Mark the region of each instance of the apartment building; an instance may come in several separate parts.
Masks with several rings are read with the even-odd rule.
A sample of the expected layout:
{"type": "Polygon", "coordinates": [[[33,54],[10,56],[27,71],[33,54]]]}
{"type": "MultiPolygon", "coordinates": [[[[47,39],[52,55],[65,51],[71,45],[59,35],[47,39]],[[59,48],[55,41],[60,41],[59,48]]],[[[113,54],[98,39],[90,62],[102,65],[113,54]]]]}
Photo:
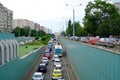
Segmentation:
{"type": "Polygon", "coordinates": [[[0,2],[0,33],[3,29],[4,25],[4,19],[3,21],[4,17],[4,13],[3,15],[4,11],[4,8],[2,4],[0,2]]]}
{"type": "Polygon", "coordinates": [[[40,29],[40,24],[36,23],[34,25],[34,29],[37,31],[41,30],[40,29]]]}
{"type": "Polygon", "coordinates": [[[14,19],[13,22],[13,28],[20,27],[21,28],[27,26],[31,28],[32,29],[34,29],[34,22],[26,19],[14,19]]]}
{"type": "Polygon", "coordinates": [[[27,26],[31,28],[31,30],[35,29],[37,31],[42,30],[47,33],[52,33],[52,31],[51,30],[44,27],[45,26],[40,26],[40,24],[36,23],[35,23],[32,21],[25,19],[14,19],[13,22],[13,28],[20,27],[21,28],[27,26]]]}
{"type": "Polygon", "coordinates": [[[3,6],[4,5],[0,3],[0,31],[3,32],[11,32],[13,28],[13,11],[12,11],[7,8],[3,6]]]}

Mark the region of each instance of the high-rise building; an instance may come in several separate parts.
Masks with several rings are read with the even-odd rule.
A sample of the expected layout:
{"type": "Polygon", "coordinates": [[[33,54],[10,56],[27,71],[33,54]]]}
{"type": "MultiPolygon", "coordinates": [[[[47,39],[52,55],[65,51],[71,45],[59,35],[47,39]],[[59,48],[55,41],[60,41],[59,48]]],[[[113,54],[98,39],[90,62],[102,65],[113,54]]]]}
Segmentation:
{"type": "Polygon", "coordinates": [[[22,28],[23,27],[27,26],[31,28],[32,29],[34,29],[34,22],[26,19],[14,19],[13,22],[13,28],[20,27],[22,28]]]}
{"type": "Polygon", "coordinates": [[[5,7],[0,3],[0,31],[3,32],[11,32],[13,28],[13,11],[12,11],[5,7]]]}
{"type": "Polygon", "coordinates": [[[0,2],[0,31],[3,31],[4,23],[4,19],[3,21],[4,17],[4,13],[3,15],[4,11],[4,8],[2,4],[0,2]]]}
{"type": "Polygon", "coordinates": [[[34,25],[34,29],[37,31],[41,30],[40,29],[40,24],[36,23],[34,25]]]}

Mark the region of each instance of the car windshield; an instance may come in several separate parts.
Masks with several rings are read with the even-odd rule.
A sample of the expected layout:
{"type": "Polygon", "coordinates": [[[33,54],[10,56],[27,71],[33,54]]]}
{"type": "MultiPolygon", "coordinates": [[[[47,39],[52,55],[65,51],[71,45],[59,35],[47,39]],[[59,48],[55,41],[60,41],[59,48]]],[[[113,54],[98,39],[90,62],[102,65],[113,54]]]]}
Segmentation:
{"type": "Polygon", "coordinates": [[[58,71],[55,71],[54,74],[60,74],[62,72],[58,71]]]}
{"type": "Polygon", "coordinates": [[[36,78],[43,77],[40,75],[35,75],[32,77],[36,78]]]}
{"type": "Polygon", "coordinates": [[[43,58],[42,60],[48,60],[44,58],[43,58]]]}
{"type": "Polygon", "coordinates": [[[60,61],[55,61],[56,63],[60,63],[60,61]]]}
{"type": "Polygon", "coordinates": [[[44,68],[46,66],[41,65],[40,68],[44,68]]]}

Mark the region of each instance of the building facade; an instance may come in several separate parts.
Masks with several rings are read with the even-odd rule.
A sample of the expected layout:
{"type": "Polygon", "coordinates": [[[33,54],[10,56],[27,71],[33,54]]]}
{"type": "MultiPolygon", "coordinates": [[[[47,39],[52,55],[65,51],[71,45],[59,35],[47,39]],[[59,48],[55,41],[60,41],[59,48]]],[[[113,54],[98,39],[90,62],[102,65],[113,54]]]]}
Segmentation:
{"type": "Polygon", "coordinates": [[[13,28],[20,27],[21,28],[27,26],[31,28],[32,29],[34,29],[34,22],[26,19],[14,19],[13,22],[13,28]]]}
{"type": "Polygon", "coordinates": [[[32,21],[25,19],[14,19],[13,22],[13,28],[19,27],[22,28],[26,26],[30,27],[31,30],[33,30],[33,29],[37,31],[42,30],[47,33],[52,33],[52,31],[51,30],[44,27],[45,26],[40,26],[40,24],[36,23],[35,23],[32,21]]]}
{"type": "Polygon", "coordinates": [[[12,11],[5,7],[0,3],[0,31],[3,32],[11,32],[13,28],[13,11],[12,11]]]}
{"type": "Polygon", "coordinates": [[[4,8],[2,4],[0,2],[0,33],[3,29],[4,25],[4,19],[3,21],[4,17],[4,13],[3,15],[4,11],[4,8]]]}
{"type": "Polygon", "coordinates": [[[34,29],[37,31],[41,30],[40,29],[40,24],[36,23],[34,25],[34,29]]]}

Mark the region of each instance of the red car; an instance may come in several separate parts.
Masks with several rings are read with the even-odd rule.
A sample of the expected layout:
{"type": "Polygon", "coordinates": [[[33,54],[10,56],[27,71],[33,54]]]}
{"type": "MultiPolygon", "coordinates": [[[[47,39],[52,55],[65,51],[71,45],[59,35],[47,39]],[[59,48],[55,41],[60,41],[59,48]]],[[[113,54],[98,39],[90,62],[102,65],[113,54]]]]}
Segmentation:
{"type": "Polygon", "coordinates": [[[44,55],[45,58],[46,56],[49,60],[51,57],[52,56],[48,53],[44,55]]]}
{"type": "Polygon", "coordinates": [[[90,44],[95,45],[98,40],[99,42],[99,38],[93,37],[91,37],[88,41],[87,43],[90,44]]]}

